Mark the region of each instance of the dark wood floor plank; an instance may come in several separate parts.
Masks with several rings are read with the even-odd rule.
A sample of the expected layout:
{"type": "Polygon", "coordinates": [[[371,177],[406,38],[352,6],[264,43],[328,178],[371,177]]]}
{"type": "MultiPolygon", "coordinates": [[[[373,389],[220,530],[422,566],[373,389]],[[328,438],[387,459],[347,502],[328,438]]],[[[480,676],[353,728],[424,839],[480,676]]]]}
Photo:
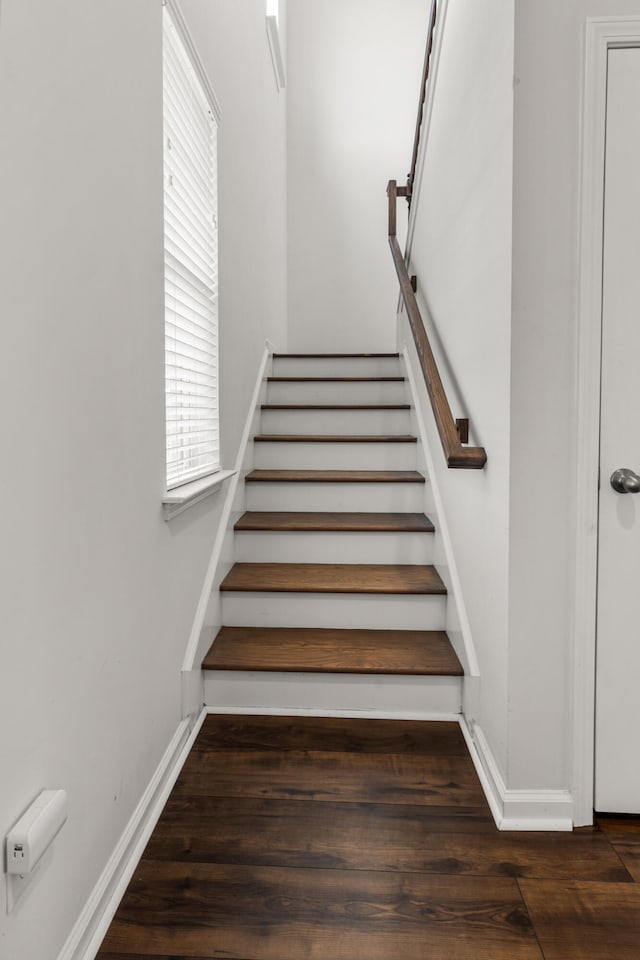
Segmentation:
{"type": "Polygon", "coordinates": [[[247,958],[265,960],[417,960],[440,957],[445,960],[543,960],[514,879],[425,877],[415,875],[368,873],[142,861],[103,944],[105,953],[125,951],[169,956],[247,958]]]}
{"type": "Polygon", "coordinates": [[[627,870],[636,883],[640,883],[640,843],[636,842],[613,841],[611,844],[627,870]]]}
{"type": "Polygon", "coordinates": [[[423,757],[396,755],[343,754],[334,752],[253,752],[248,749],[239,754],[230,754],[228,750],[191,753],[175,785],[175,796],[262,797],[276,799],[357,802],[451,805],[460,806],[484,806],[486,802],[471,760],[465,762],[464,758],[432,757],[427,763],[423,757]]]}
{"type": "MultiPolygon", "coordinates": [[[[96,960],[190,960],[186,955],[173,953],[171,956],[165,954],[161,956],[157,954],[144,954],[138,953],[134,954],[129,952],[123,953],[119,952],[115,953],[101,951],[96,955],[96,960]]],[[[243,958],[243,960],[249,960],[249,958],[243,958]]]]}
{"type": "Polygon", "coordinates": [[[421,851],[416,849],[424,837],[453,834],[458,838],[481,835],[493,840],[498,832],[487,807],[449,807],[362,803],[310,802],[248,798],[243,799],[200,796],[172,796],[166,805],[143,855],[145,859],[295,867],[312,869],[389,870],[393,872],[438,872],[421,868],[421,851]],[[395,852],[405,851],[396,861],[395,852]]]}
{"type": "Polygon", "coordinates": [[[637,960],[640,955],[640,885],[632,883],[594,883],[574,881],[545,881],[521,880],[519,883],[546,960],[637,960]]]}
{"type": "Polygon", "coordinates": [[[435,530],[433,523],[422,513],[375,512],[249,511],[242,515],[233,528],[238,531],[251,531],[342,532],[410,532],[431,533],[435,530]]]}
{"type": "Polygon", "coordinates": [[[381,754],[397,754],[427,758],[435,756],[460,757],[467,763],[469,756],[459,723],[442,721],[374,720],[366,718],[353,718],[221,715],[210,714],[205,719],[193,748],[193,754],[224,750],[235,753],[248,749],[252,751],[303,751],[309,754],[315,751],[376,755],[381,754]]]}
{"type": "Polygon", "coordinates": [[[640,816],[612,815],[596,815],[596,823],[599,829],[603,831],[613,841],[624,840],[627,842],[636,842],[640,844],[640,816]]]}
{"type": "Polygon", "coordinates": [[[500,833],[482,808],[470,808],[458,816],[433,814],[428,807],[370,804],[306,803],[293,801],[237,800],[191,796],[169,801],[144,855],[150,859],[308,868],[458,875],[558,878],[625,882],[631,880],[607,840],[599,833],[577,835],[500,833]]]}
{"type": "Polygon", "coordinates": [[[283,563],[236,563],[220,585],[220,591],[261,592],[398,594],[403,595],[446,595],[446,587],[434,567],[427,565],[283,563]]]}
{"type": "Polygon", "coordinates": [[[325,630],[305,628],[272,628],[222,627],[202,664],[204,670],[239,670],[431,676],[460,676],[464,671],[446,635],[443,631],[397,631],[325,630]]]}
{"type": "Polygon", "coordinates": [[[255,469],[246,476],[246,482],[269,482],[332,483],[415,483],[424,484],[426,481],[424,476],[416,471],[362,470],[303,470],[255,469]]]}
{"type": "Polygon", "coordinates": [[[640,816],[622,816],[600,815],[595,819],[599,829],[606,835],[623,863],[635,881],[640,883],[640,816]]]}

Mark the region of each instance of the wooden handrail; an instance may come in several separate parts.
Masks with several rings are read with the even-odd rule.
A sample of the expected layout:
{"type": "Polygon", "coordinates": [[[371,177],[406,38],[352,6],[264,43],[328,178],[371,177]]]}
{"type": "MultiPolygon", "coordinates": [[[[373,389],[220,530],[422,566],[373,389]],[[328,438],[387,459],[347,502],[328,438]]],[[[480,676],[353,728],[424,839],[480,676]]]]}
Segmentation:
{"type": "Polygon", "coordinates": [[[411,164],[406,186],[406,195],[409,205],[412,198],[419,148],[429,72],[431,55],[433,46],[437,8],[437,0],[432,0],[428,25],[427,40],[416,123],[411,164]]]}
{"type": "Polygon", "coordinates": [[[412,331],[438,431],[448,467],[453,468],[482,469],[486,463],[487,457],[483,447],[462,446],[457,423],[454,419],[429,341],[401,249],[396,237],[396,222],[397,196],[407,196],[407,188],[397,188],[397,182],[392,180],[388,183],[389,217],[389,242],[400,286],[401,293],[412,331]]]}

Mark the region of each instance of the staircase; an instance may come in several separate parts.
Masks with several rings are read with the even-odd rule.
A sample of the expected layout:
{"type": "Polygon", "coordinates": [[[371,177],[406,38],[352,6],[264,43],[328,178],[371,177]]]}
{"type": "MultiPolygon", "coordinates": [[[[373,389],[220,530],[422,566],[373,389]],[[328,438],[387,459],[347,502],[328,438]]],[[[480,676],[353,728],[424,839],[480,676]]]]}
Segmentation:
{"type": "Polygon", "coordinates": [[[363,713],[380,716],[450,717],[460,712],[463,670],[445,632],[447,590],[433,563],[434,525],[429,485],[417,470],[417,439],[411,432],[411,410],[398,355],[276,355],[261,415],[261,432],[254,437],[254,468],[245,478],[248,510],[234,525],[234,565],[221,584],[223,625],[203,662],[206,702],[209,707],[270,712],[363,713]]]}

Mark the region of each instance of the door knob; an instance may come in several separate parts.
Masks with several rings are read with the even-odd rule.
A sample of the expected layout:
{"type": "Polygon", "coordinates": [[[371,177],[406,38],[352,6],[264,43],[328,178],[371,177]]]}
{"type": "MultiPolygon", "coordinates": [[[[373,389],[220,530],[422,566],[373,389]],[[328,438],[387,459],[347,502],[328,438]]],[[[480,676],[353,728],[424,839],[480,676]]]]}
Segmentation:
{"type": "Polygon", "coordinates": [[[626,468],[622,468],[613,472],[610,479],[611,487],[617,492],[622,494],[631,493],[640,493],[640,476],[636,474],[633,470],[626,468]]]}

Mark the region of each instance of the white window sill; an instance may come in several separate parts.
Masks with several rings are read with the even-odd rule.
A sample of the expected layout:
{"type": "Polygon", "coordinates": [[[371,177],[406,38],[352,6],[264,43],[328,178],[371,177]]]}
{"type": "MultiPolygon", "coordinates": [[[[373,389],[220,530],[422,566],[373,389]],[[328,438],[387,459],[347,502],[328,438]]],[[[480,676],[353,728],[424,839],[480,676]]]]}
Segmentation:
{"type": "Polygon", "coordinates": [[[234,476],[238,472],[233,470],[221,470],[216,473],[182,485],[173,489],[165,494],[162,501],[163,505],[164,519],[168,521],[190,507],[210,496],[219,492],[224,482],[234,476]]]}

